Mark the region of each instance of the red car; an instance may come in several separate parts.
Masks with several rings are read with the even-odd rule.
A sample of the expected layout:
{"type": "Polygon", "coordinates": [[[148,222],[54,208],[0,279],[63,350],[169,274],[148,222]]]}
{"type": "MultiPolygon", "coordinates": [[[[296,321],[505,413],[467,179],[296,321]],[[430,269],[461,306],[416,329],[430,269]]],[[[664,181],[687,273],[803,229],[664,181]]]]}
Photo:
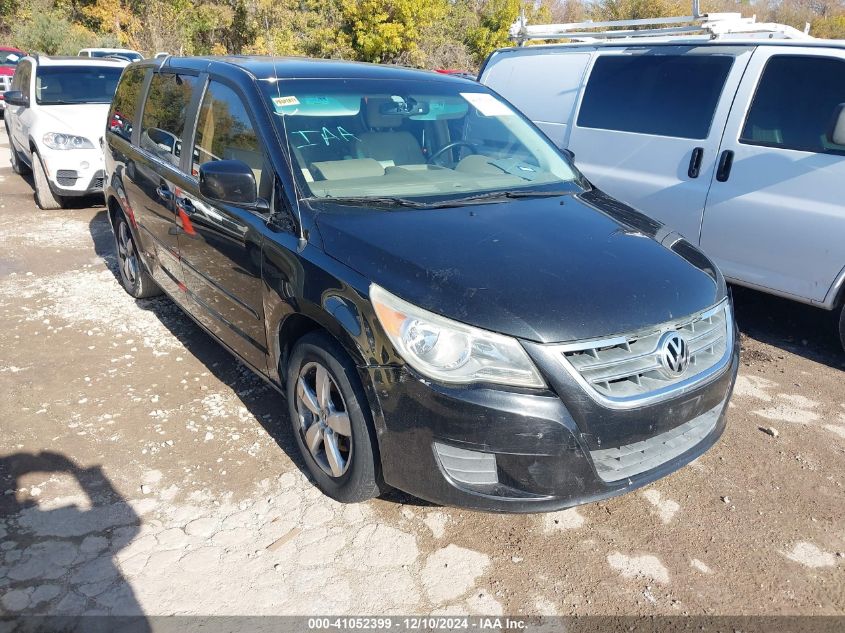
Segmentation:
{"type": "Polygon", "coordinates": [[[11,47],[0,46],[0,115],[5,109],[5,101],[3,97],[3,93],[10,89],[12,77],[14,73],[18,61],[27,55],[26,53],[18,49],[11,47]]]}

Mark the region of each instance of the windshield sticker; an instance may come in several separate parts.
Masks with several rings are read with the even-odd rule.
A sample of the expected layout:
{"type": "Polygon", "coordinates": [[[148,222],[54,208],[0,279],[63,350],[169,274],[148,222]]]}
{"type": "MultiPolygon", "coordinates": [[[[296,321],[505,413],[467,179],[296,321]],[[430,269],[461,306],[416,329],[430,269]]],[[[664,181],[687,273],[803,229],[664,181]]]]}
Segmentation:
{"type": "Polygon", "coordinates": [[[286,106],[292,106],[299,105],[299,100],[294,96],[280,96],[272,98],[272,102],[277,109],[282,108],[286,106]]]}
{"type": "Polygon", "coordinates": [[[460,93],[460,95],[476,108],[483,116],[511,116],[515,114],[508,106],[491,95],[486,93],[460,93]]]}

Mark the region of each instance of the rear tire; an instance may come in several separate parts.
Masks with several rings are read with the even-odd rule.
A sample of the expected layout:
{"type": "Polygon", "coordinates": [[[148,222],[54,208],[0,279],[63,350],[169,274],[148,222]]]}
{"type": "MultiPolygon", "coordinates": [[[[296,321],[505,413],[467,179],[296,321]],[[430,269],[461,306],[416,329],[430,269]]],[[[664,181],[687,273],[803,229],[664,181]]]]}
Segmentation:
{"type": "Polygon", "coordinates": [[[845,301],[839,308],[838,328],[840,343],[845,352],[845,301]]]}
{"type": "Polygon", "coordinates": [[[376,497],[386,489],[381,480],[381,466],[377,450],[377,442],[366,398],[353,362],[337,342],[324,332],[312,332],[302,337],[294,346],[287,369],[286,392],[291,423],[296,442],[309,472],[322,492],[333,499],[345,503],[362,502],[376,497]]]}
{"type": "Polygon", "coordinates": [[[64,207],[64,202],[61,196],[55,195],[51,190],[46,172],[40,157],[37,153],[33,152],[32,157],[34,182],[35,186],[35,200],[38,206],[43,210],[56,210],[64,207]]]}
{"type": "Polygon", "coordinates": [[[163,292],[149,274],[144,270],[138,249],[126,218],[122,213],[118,213],[114,226],[115,241],[120,279],[124,288],[133,298],[141,299],[159,295],[163,292]]]}

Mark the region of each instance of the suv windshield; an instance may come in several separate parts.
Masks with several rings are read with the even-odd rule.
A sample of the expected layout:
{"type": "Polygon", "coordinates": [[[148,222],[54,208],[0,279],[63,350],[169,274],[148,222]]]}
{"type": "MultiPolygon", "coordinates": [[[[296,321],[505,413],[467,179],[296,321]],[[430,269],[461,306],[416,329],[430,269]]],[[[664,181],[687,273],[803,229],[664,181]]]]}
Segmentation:
{"type": "Polygon", "coordinates": [[[282,138],[287,138],[294,161],[310,196],[321,198],[402,199],[426,196],[429,201],[501,190],[522,191],[544,189],[570,183],[578,177],[574,169],[549,142],[507,104],[481,86],[447,81],[325,80],[300,80],[264,81],[262,86],[282,138]]]}
{"type": "Polygon", "coordinates": [[[123,67],[95,66],[42,66],[37,69],[36,82],[36,100],[38,104],[47,105],[93,103],[111,103],[123,67]]]}

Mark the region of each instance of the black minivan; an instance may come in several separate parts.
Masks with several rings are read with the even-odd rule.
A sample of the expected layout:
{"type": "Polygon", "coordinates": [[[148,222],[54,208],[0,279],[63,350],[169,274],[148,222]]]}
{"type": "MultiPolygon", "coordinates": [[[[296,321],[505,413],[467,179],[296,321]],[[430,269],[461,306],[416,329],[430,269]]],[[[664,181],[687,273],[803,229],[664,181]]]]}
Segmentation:
{"type": "Polygon", "coordinates": [[[619,494],[668,474],[702,454],[721,434],[738,364],[738,341],[725,281],[713,263],[677,233],[596,189],[528,120],[494,92],[470,80],[402,68],[329,61],[256,57],[170,58],[133,63],[124,71],[109,117],[105,139],[108,212],[115,235],[121,281],[132,296],[140,299],[163,291],[236,356],[285,395],[292,428],[310,474],[324,493],[343,502],[362,501],[393,487],[434,502],[503,512],[552,510],[619,494]]]}

